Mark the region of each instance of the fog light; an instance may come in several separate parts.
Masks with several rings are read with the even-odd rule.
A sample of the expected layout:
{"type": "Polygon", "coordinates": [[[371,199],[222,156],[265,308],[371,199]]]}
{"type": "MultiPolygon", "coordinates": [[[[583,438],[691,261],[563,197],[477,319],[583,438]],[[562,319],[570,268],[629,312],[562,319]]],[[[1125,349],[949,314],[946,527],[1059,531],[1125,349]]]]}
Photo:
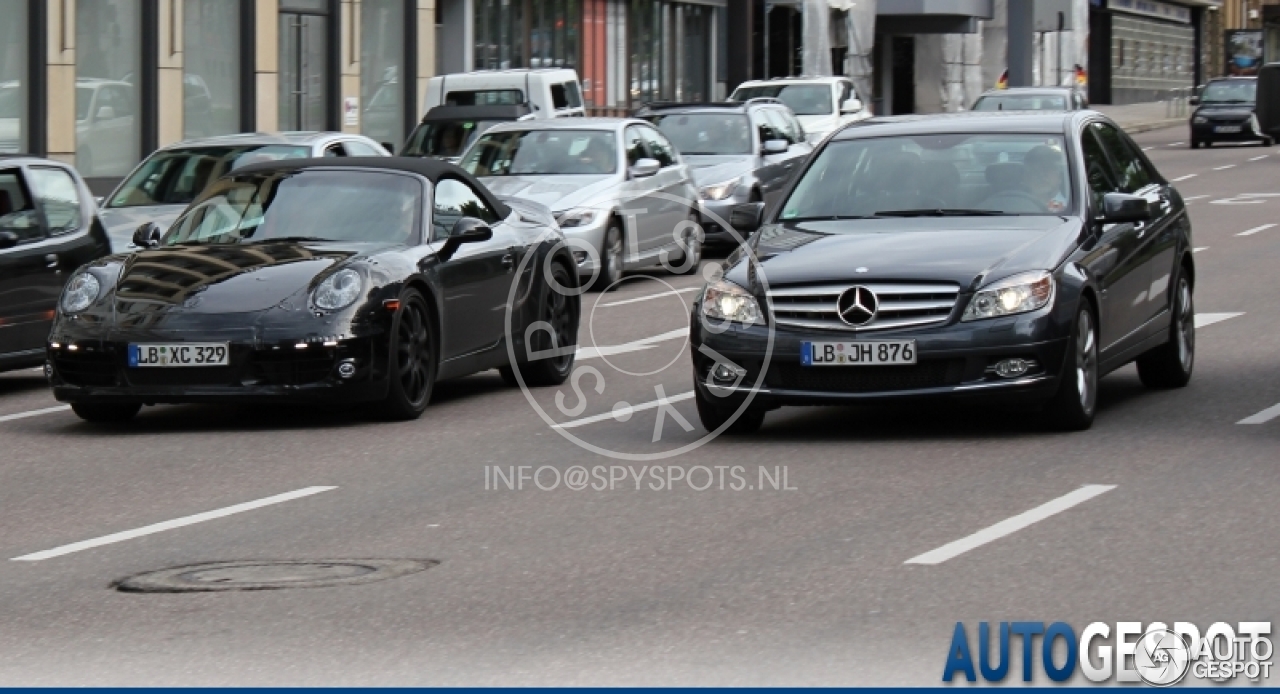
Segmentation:
{"type": "Polygon", "coordinates": [[[48,380],[53,377],[53,366],[51,361],[46,360],[44,364],[44,374],[48,380]]]}
{"type": "Polygon", "coordinates": [[[1012,358],[999,361],[994,368],[994,372],[999,376],[1003,378],[1013,378],[1021,376],[1029,372],[1035,365],[1035,361],[1018,358],[1012,358]]]}
{"type": "Polygon", "coordinates": [[[348,379],[354,376],[356,372],[356,365],[350,361],[345,361],[338,364],[337,371],[340,377],[344,379],[348,379]]]}
{"type": "Polygon", "coordinates": [[[727,383],[731,383],[745,375],[746,370],[733,365],[722,363],[717,363],[712,372],[712,377],[715,381],[727,383]]]}

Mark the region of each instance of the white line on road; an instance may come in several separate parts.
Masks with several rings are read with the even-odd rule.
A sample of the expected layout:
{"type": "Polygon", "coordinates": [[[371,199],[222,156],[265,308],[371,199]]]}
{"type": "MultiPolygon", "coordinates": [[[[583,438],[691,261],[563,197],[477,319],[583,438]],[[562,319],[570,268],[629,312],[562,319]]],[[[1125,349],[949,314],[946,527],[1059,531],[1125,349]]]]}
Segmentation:
{"type": "Polygon", "coordinates": [[[1239,421],[1237,424],[1245,424],[1250,425],[1259,424],[1263,424],[1280,416],[1280,404],[1276,404],[1257,413],[1239,421]]]}
{"type": "Polygon", "coordinates": [[[1259,156],[1253,157],[1248,160],[1249,161],[1257,161],[1265,158],[1269,155],[1261,155],[1259,156]]]}
{"type": "Polygon", "coordinates": [[[1276,226],[1274,223],[1269,223],[1238,233],[1237,236],[1250,236],[1276,226]]]}
{"type": "Polygon", "coordinates": [[[282,494],[215,510],[108,535],[10,559],[14,561],[39,561],[122,541],[215,519],[336,489],[336,486],[314,486],[282,494]]]}
{"type": "Polygon", "coordinates": [[[1142,147],[1142,151],[1149,151],[1155,149],[1155,147],[1153,146],[1142,147]]]}
{"type": "Polygon", "coordinates": [[[1236,167],[1235,163],[1230,165],[1226,165],[1212,168],[1215,171],[1219,171],[1228,169],[1236,167]]]}
{"type": "Polygon", "coordinates": [[[687,337],[689,330],[687,326],[664,333],[640,339],[635,341],[618,345],[610,345],[595,347],[587,346],[577,348],[576,359],[587,359],[650,349],[657,343],[669,340],[687,337]]]}
{"type": "Polygon", "coordinates": [[[23,412],[7,415],[0,416],[0,422],[5,422],[10,421],[68,410],[71,408],[68,404],[58,406],[23,412]]]}
{"type": "Polygon", "coordinates": [[[1185,141],[1176,141],[1178,142],[1173,142],[1168,144],[1168,146],[1172,147],[1179,146],[1185,144],[1185,141]]]}
{"type": "Polygon", "coordinates": [[[1196,313],[1194,320],[1194,327],[1199,328],[1203,327],[1234,318],[1245,314],[1241,312],[1233,313],[1196,313]]]}
{"type": "Polygon", "coordinates": [[[1209,247],[1195,247],[1192,249],[1193,253],[1198,253],[1203,251],[1208,250],[1209,247]]]}
{"type": "MultiPolygon", "coordinates": [[[[665,401],[669,404],[694,398],[694,393],[692,391],[672,396],[624,408],[617,413],[625,417],[637,412],[656,408],[665,401]]],[[[616,418],[614,412],[610,411],[576,420],[565,422],[553,426],[561,429],[574,428],[592,423],[616,418]]]]}
{"type": "Polygon", "coordinates": [[[646,301],[667,296],[677,295],[683,293],[699,291],[700,287],[693,287],[669,291],[622,300],[599,304],[600,307],[607,307],[623,305],[646,301]]]}
{"type": "Polygon", "coordinates": [[[1201,199],[1206,198],[1211,196],[1207,195],[1197,195],[1195,196],[1188,196],[1183,198],[1184,202],[1190,202],[1201,199]]]}
{"type": "Polygon", "coordinates": [[[1199,174],[1188,174],[1171,180],[1171,182],[1179,182],[1183,181],[1188,180],[1197,176],[1199,174]]]}
{"type": "Polygon", "coordinates": [[[1007,519],[971,535],[910,559],[903,563],[910,564],[936,565],[971,550],[997,540],[1077,505],[1115,488],[1116,485],[1087,485],[1075,491],[1020,514],[1007,519]]]}

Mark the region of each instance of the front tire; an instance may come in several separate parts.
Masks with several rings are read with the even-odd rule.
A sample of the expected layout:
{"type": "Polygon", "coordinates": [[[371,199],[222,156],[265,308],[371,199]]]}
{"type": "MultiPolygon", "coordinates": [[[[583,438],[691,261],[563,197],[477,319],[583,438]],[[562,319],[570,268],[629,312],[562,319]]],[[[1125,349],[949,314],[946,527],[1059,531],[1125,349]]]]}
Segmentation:
{"type": "Polygon", "coordinates": [[[1171,319],[1169,341],[1140,356],[1137,361],[1138,376],[1146,387],[1156,389],[1178,388],[1186,386],[1191,378],[1194,366],[1195,346],[1194,310],[1191,287],[1189,281],[1180,270],[1175,279],[1174,304],[1171,319]]]}
{"type": "Polygon", "coordinates": [[[430,400],[437,372],[436,345],[430,311],[424,298],[417,290],[409,289],[400,297],[401,306],[393,319],[388,367],[388,394],[381,404],[381,413],[386,419],[402,421],[417,419],[425,410],[430,400]]]}
{"type": "Polygon", "coordinates": [[[87,403],[80,402],[71,404],[72,411],[84,421],[98,424],[121,423],[132,420],[138,413],[142,407],[141,403],[87,403]]]}
{"type": "Polygon", "coordinates": [[[616,219],[611,221],[606,231],[600,262],[600,267],[595,279],[593,288],[597,291],[605,291],[614,286],[623,277],[624,241],[622,229],[616,219]]]}
{"type": "Polygon", "coordinates": [[[554,345],[546,330],[534,330],[531,336],[535,344],[525,345],[529,351],[546,351],[558,348],[563,351],[551,356],[501,367],[499,371],[504,381],[513,386],[520,384],[514,370],[519,367],[525,385],[531,387],[555,386],[564,383],[572,371],[575,361],[580,308],[577,294],[570,295],[556,286],[573,289],[570,272],[560,263],[551,263],[552,281],[544,282],[543,295],[540,303],[538,320],[550,325],[555,335],[554,345]]]}
{"type": "Polygon", "coordinates": [[[694,388],[695,402],[701,423],[708,432],[714,432],[732,419],[734,420],[722,433],[732,435],[750,434],[758,431],[762,426],[766,412],[763,408],[748,406],[735,420],[733,418],[738,408],[710,400],[700,389],[694,388]]]}
{"type": "Polygon", "coordinates": [[[678,267],[672,273],[678,275],[691,275],[696,273],[699,269],[703,253],[703,232],[696,216],[689,216],[689,226],[683,238],[683,245],[687,250],[678,267]]]}
{"type": "Polygon", "coordinates": [[[1065,431],[1077,431],[1089,429],[1093,422],[1096,410],[1098,379],[1098,360],[1096,322],[1092,309],[1086,302],[1078,310],[1068,346],[1068,354],[1060,379],[1059,391],[1050,400],[1046,409],[1047,423],[1053,428],[1065,431]]]}

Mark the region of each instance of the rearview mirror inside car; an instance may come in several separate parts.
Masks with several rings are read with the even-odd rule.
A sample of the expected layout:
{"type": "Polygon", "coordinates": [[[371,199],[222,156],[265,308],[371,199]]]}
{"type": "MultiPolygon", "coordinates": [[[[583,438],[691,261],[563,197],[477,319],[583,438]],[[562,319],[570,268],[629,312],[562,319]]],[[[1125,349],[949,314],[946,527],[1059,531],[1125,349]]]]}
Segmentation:
{"type": "Polygon", "coordinates": [[[629,172],[631,178],[643,178],[655,175],[659,172],[661,165],[659,161],[649,158],[640,158],[635,164],[630,167],[629,172]]]}
{"type": "Polygon", "coordinates": [[[154,248],[159,246],[161,237],[161,231],[158,225],[153,222],[146,222],[138,227],[135,231],[132,240],[133,244],[141,248],[154,248]]]}
{"type": "Polygon", "coordinates": [[[743,232],[753,232],[760,227],[764,209],[764,202],[750,202],[734,206],[731,210],[729,222],[733,229],[743,232]]]}
{"type": "Polygon", "coordinates": [[[1118,193],[1107,193],[1103,199],[1103,210],[1102,221],[1109,224],[1145,222],[1151,218],[1150,204],[1145,198],[1133,195],[1118,193]]]}
{"type": "Polygon", "coordinates": [[[778,140],[768,140],[762,143],[762,152],[765,154],[778,154],[786,152],[789,148],[790,144],[787,140],[776,139],[778,140]]]}

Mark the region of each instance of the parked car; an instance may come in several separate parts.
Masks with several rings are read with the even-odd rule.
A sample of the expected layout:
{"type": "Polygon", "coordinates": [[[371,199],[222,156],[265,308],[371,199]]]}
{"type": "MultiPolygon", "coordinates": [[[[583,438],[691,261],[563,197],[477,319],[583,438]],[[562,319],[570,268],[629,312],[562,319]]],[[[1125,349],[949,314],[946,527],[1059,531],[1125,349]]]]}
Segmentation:
{"type": "Polygon", "coordinates": [[[990,90],[981,94],[970,109],[974,111],[1072,111],[1089,109],[1089,105],[1086,96],[1080,90],[1070,87],[1016,87],[990,90]]]}
{"type": "Polygon", "coordinates": [[[77,78],[75,83],[76,93],[76,166],[81,175],[88,177],[116,175],[130,168],[136,160],[138,145],[135,135],[136,101],[133,84],[123,81],[92,78],[77,78]]]}
{"type": "Polygon", "coordinates": [[[1271,137],[1273,141],[1280,137],[1280,62],[1274,62],[1263,65],[1259,70],[1258,77],[1258,86],[1256,92],[1256,114],[1261,132],[1271,137]]]}
{"type": "Polygon", "coordinates": [[[872,114],[856,91],[851,80],[846,77],[814,77],[801,76],[748,81],[738,86],[728,100],[741,102],[760,97],[777,98],[793,111],[800,121],[809,137],[811,143],[816,143],[842,125],[870,118],[872,114]]]}
{"type": "Polygon", "coordinates": [[[424,112],[441,105],[467,106],[528,104],[537,119],[585,116],[581,85],[576,70],[561,68],[486,70],[436,76],[429,79],[426,91],[424,112]]]}
{"type": "Polygon", "coordinates": [[[44,364],[46,343],[63,285],[78,267],[109,253],[108,241],[89,189],[73,168],[60,162],[23,155],[0,155],[0,371],[44,364]]]}
{"type": "Polygon", "coordinates": [[[627,270],[660,265],[665,257],[669,264],[679,257],[678,272],[695,272],[702,253],[702,233],[698,227],[697,190],[688,166],[668,138],[646,121],[636,119],[584,118],[528,121],[497,125],[486,132],[465,152],[459,165],[499,194],[531,200],[551,208],[563,232],[595,251],[575,250],[581,279],[607,289],[627,270]],[[628,208],[644,211],[628,215],[628,208]]]}
{"type": "MultiPolygon", "coordinates": [[[[761,426],[766,410],[778,406],[938,397],[1020,401],[1043,406],[1050,424],[1065,429],[1087,429],[1095,416],[1099,378],[1134,360],[1141,381],[1151,388],[1181,387],[1191,379],[1196,348],[1192,294],[1196,278],[1190,220],[1181,197],[1121,128],[1099,113],[1079,111],[1049,114],[957,114],[944,118],[876,118],[866,127],[846,127],[823,143],[779,206],[772,207],[747,248],[731,257],[722,279],[709,283],[695,304],[691,342],[697,410],[708,430],[750,431],[761,426]]],[[[758,226],[764,205],[755,202],[735,209],[735,221],[748,229],[758,226]]]]}
{"type": "Polygon", "coordinates": [[[642,108],[636,115],[656,125],[673,143],[692,170],[699,192],[699,206],[706,243],[737,243],[736,239],[719,222],[728,222],[733,206],[746,202],[776,203],[812,150],[802,126],[792,112],[778,99],[758,98],[742,102],[726,102],[707,104],[654,104],[642,108]]]}
{"type": "Polygon", "coordinates": [[[463,152],[482,133],[497,124],[532,118],[532,110],[525,104],[508,105],[470,106],[437,106],[430,109],[410,135],[400,152],[400,156],[431,157],[456,162],[463,152]]]}
{"type": "Polygon", "coordinates": [[[1210,80],[1192,102],[1197,106],[1190,119],[1190,145],[1192,149],[1211,146],[1216,142],[1256,141],[1265,146],[1273,146],[1274,138],[1263,131],[1256,114],[1258,77],[1229,77],[1210,80]]]}
{"type": "Polygon", "coordinates": [[[87,421],[128,421],[144,403],[226,402],[367,403],[391,419],[412,419],[424,412],[436,381],[495,368],[530,385],[559,384],[573,367],[578,323],[578,300],[572,292],[551,290],[553,282],[571,290],[576,287],[572,258],[547,209],[524,202],[505,203],[456,166],[428,159],[373,158],[277,160],[236,169],[208,187],[162,236],[156,228],[138,232],[141,252],[104,257],[77,270],[61,298],[48,349],[53,394],[87,421]],[[506,334],[533,336],[514,348],[515,362],[508,356],[506,334]]]}
{"type": "Polygon", "coordinates": [[[103,202],[101,215],[111,241],[113,252],[124,252],[131,247],[134,232],[142,224],[153,221],[163,229],[211,182],[232,170],[252,162],[319,157],[391,156],[380,144],[366,136],[333,132],[282,132],[237,134],[183,141],[157,150],[134,169],[103,202]]]}

